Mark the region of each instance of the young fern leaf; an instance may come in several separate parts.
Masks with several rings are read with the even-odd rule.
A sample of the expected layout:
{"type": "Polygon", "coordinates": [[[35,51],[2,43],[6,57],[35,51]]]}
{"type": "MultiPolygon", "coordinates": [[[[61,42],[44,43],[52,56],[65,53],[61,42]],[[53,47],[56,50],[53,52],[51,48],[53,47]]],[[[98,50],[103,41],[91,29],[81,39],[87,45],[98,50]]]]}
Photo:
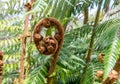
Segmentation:
{"type": "Polygon", "coordinates": [[[118,33],[119,33],[119,29],[116,29],[116,32],[114,36],[113,41],[111,45],[111,47],[109,51],[105,57],[104,60],[104,81],[108,76],[109,74],[112,70],[115,65],[115,64],[119,57],[120,51],[120,39],[118,33]]]}

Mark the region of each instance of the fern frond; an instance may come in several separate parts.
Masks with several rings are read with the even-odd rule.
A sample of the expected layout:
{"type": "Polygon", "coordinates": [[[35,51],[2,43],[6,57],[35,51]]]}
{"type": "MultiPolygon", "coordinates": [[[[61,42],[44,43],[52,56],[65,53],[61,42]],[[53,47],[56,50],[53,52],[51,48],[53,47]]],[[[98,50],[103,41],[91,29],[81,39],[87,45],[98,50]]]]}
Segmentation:
{"type": "Polygon", "coordinates": [[[102,64],[95,60],[93,60],[93,61],[88,64],[87,63],[87,68],[85,74],[84,75],[84,79],[82,81],[83,84],[94,84],[96,81],[97,83],[96,78],[96,71],[99,70],[103,70],[103,64],[102,64]]]}
{"type": "Polygon", "coordinates": [[[120,39],[118,38],[119,34],[118,36],[118,29],[113,40],[113,42],[109,51],[105,57],[104,60],[105,60],[104,65],[104,79],[106,79],[109,74],[112,70],[119,56],[118,55],[120,51],[120,39]]]}

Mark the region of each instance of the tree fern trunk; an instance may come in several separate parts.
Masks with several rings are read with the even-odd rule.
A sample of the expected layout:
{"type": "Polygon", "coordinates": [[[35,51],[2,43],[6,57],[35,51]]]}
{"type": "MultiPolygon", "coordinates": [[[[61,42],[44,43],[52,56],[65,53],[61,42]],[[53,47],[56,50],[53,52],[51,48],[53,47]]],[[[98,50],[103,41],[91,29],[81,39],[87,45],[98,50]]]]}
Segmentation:
{"type": "Polygon", "coordinates": [[[97,12],[94,25],[93,24],[92,34],[90,42],[89,48],[87,52],[86,58],[86,62],[89,62],[90,60],[91,55],[93,47],[94,41],[94,39],[96,27],[99,21],[100,12],[102,4],[102,1],[104,0],[100,0],[97,12]]]}

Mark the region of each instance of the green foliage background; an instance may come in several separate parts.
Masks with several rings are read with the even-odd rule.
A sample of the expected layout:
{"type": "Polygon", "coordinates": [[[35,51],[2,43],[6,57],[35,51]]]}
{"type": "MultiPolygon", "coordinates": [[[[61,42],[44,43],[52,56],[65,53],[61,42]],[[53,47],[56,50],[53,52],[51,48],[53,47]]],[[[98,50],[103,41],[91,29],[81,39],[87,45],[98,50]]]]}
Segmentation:
{"type": "MultiPolygon", "coordinates": [[[[104,70],[104,79],[106,79],[113,68],[118,58],[118,54],[120,53],[120,37],[119,39],[120,33],[120,16],[119,12],[111,16],[110,15],[110,14],[116,12],[114,11],[120,10],[119,0],[115,0],[112,2],[112,6],[110,7],[110,11],[106,13],[100,18],[99,23],[96,27],[95,33],[94,46],[93,51],[92,49],[91,61],[88,63],[86,63],[86,53],[89,48],[89,45],[91,37],[92,30],[93,28],[94,18],[90,17],[88,23],[83,25],[83,19],[81,19],[85,17],[79,18],[79,14],[83,14],[85,8],[88,7],[90,12],[94,7],[94,6],[98,7],[99,3],[99,0],[35,0],[35,2],[31,11],[27,12],[26,11],[24,7],[24,4],[28,2],[27,0],[13,0],[3,1],[4,0],[0,1],[0,50],[5,52],[4,59],[4,63],[5,63],[3,71],[3,84],[12,84],[15,79],[18,79],[19,73],[19,68],[21,53],[21,41],[20,36],[22,35],[24,28],[24,23],[25,15],[29,13],[31,16],[29,19],[29,32],[33,33],[34,27],[37,22],[41,19],[47,17],[52,17],[56,18],[61,22],[65,29],[65,37],[63,47],[62,47],[54,73],[52,75],[52,80],[57,82],[55,83],[58,84],[100,84],[96,76],[96,71],[99,70],[104,70]],[[97,58],[97,57],[99,53],[105,53],[104,63],[100,63],[97,58]],[[86,70],[84,70],[85,68],[86,66],[86,70]]],[[[46,78],[49,66],[50,66],[50,62],[51,58],[50,56],[44,56],[42,55],[37,51],[33,41],[32,38],[28,38],[27,41],[26,55],[25,70],[25,84],[45,84],[46,82],[46,78]]],[[[110,0],[103,0],[103,4],[101,12],[105,12],[104,11],[107,5],[107,3],[110,3],[110,0]]],[[[119,80],[118,79],[118,84],[119,84],[119,80]]],[[[95,14],[92,15],[95,16],[95,14]]]]}

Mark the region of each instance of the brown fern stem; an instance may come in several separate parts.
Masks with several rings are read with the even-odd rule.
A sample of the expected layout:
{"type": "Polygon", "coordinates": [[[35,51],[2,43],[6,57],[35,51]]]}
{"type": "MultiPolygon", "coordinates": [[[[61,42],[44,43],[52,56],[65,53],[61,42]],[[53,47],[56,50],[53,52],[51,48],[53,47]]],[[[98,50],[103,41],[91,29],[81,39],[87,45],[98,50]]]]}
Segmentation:
{"type": "Polygon", "coordinates": [[[0,51],[0,84],[2,84],[2,74],[3,62],[3,55],[4,53],[0,51]]]}
{"type": "MultiPolygon", "coordinates": [[[[29,18],[29,14],[27,15],[26,16],[24,23],[24,32],[22,38],[22,55],[20,61],[20,71],[19,80],[20,84],[25,84],[23,83],[24,75],[24,69],[25,69],[24,65],[26,52],[26,42],[28,31],[28,26],[29,18]]],[[[31,3],[35,2],[33,1],[35,0],[31,0],[31,3]]]]}
{"type": "MultiPolygon", "coordinates": [[[[56,51],[53,55],[53,59],[52,59],[50,67],[48,72],[47,83],[47,84],[51,84],[51,79],[50,75],[54,72],[56,64],[58,59],[59,53],[63,43],[64,37],[64,29],[58,21],[52,18],[50,18],[52,22],[53,20],[56,25],[57,25],[59,34],[58,37],[56,34],[55,38],[57,39],[58,43],[58,47],[56,51]],[[60,34],[60,38],[59,36],[60,34]]],[[[52,82],[52,84],[53,84],[53,83],[52,82]]]]}
{"type": "Polygon", "coordinates": [[[52,83],[51,82],[51,78],[50,75],[54,72],[56,63],[57,63],[57,61],[59,54],[61,48],[63,43],[64,36],[63,34],[61,41],[58,43],[59,45],[57,50],[53,56],[53,58],[51,62],[51,65],[48,72],[47,83],[48,84],[52,83]]]}
{"type": "Polygon", "coordinates": [[[100,12],[102,4],[102,1],[104,0],[100,0],[97,12],[94,25],[93,24],[92,34],[90,42],[89,48],[87,52],[86,58],[86,62],[89,62],[90,60],[91,55],[93,47],[95,34],[96,27],[99,21],[100,12]]]}
{"type": "Polygon", "coordinates": [[[24,29],[25,27],[24,32],[22,39],[22,54],[20,62],[20,73],[19,78],[20,84],[23,84],[24,74],[24,63],[26,52],[26,35],[25,34],[27,33],[28,25],[28,21],[29,15],[27,15],[25,20],[25,24],[24,29]]]}

